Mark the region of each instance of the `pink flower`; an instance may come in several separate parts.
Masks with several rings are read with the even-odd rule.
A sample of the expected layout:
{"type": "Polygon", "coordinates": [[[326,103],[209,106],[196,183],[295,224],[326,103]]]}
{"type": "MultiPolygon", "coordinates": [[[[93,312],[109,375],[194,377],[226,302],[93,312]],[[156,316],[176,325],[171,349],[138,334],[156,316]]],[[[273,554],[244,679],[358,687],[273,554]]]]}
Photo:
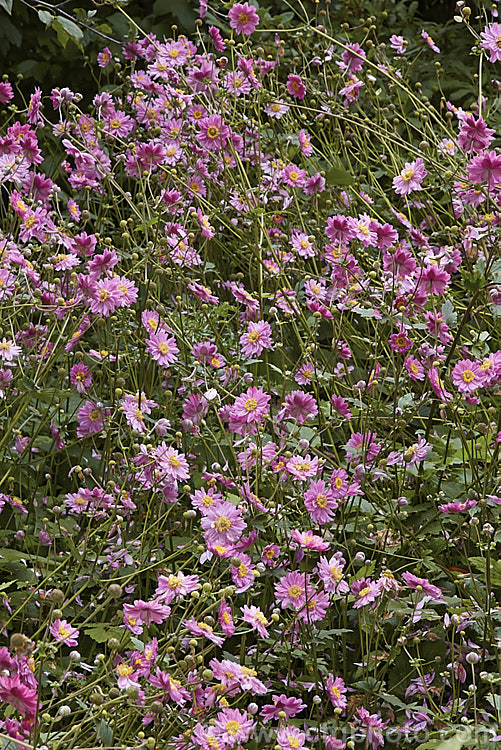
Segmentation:
{"type": "Polygon", "coordinates": [[[481,45],[483,49],[487,50],[490,54],[490,62],[496,62],[501,61],[501,45],[500,41],[501,37],[501,23],[494,22],[486,27],[480,36],[482,40],[481,45]]]}
{"type": "Polygon", "coordinates": [[[450,280],[450,274],[442,268],[435,264],[430,263],[423,270],[419,282],[418,290],[433,295],[441,295],[445,290],[450,280]]]}
{"type": "Polygon", "coordinates": [[[303,187],[305,183],[306,177],[306,171],[298,167],[294,163],[285,167],[282,172],[282,178],[285,184],[291,187],[303,187]]]}
{"type": "Polygon", "coordinates": [[[204,622],[198,622],[193,618],[184,621],[185,625],[191,633],[197,636],[206,638],[216,645],[221,646],[224,642],[224,638],[215,635],[211,626],[204,622]]]}
{"type": "Polygon", "coordinates": [[[212,115],[202,119],[198,123],[199,130],[198,137],[199,143],[208,150],[216,150],[223,149],[230,134],[229,129],[220,115],[212,115]]]}
{"type": "Polygon", "coordinates": [[[232,747],[237,743],[241,743],[247,741],[254,726],[254,722],[247,718],[247,714],[236,709],[227,708],[222,710],[217,716],[214,726],[220,739],[230,747],[232,747]]]}
{"type": "Polygon", "coordinates": [[[472,393],[484,384],[485,378],[485,372],[477,362],[467,359],[458,361],[452,372],[452,381],[460,393],[472,393]]]}
{"type": "Polygon", "coordinates": [[[334,678],[334,676],[330,674],[328,677],[326,684],[326,690],[329,696],[331,702],[334,707],[344,710],[347,706],[346,689],[344,681],[339,677],[334,678]]]}
{"type": "Polygon", "coordinates": [[[273,350],[273,342],[269,323],[262,321],[255,322],[251,320],[248,324],[248,330],[240,338],[240,342],[243,354],[247,357],[252,357],[259,356],[264,349],[268,349],[273,350]]]}
{"type": "Polygon", "coordinates": [[[79,631],[70,625],[66,620],[57,618],[49,627],[50,632],[58,642],[61,642],[68,646],[73,647],[77,646],[78,644],[79,631]]]}
{"type": "Polygon", "coordinates": [[[384,745],[384,738],[381,730],[385,727],[388,722],[385,722],[376,714],[371,715],[365,708],[358,708],[356,712],[358,721],[365,731],[366,741],[365,747],[367,748],[371,743],[373,750],[377,750],[378,747],[384,745]]]}
{"type": "Polygon", "coordinates": [[[0,104],[6,104],[12,99],[14,95],[13,91],[12,86],[8,81],[2,81],[0,84],[0,104]]]}
{"type": "Polygon", "coordinates": [[[90,401],[86,401],[84,405],[78,410],[78,422],[77,435],[79,438],[88,436],[92,434],[99,433],[103,429],[104,423],[104,418],[109,415],[109,410],[98,406],[90,401]]]}
{"type": "Polygon", "coordinates": [[[351,588],[351,592],[355,597],[355,601],[353,605],[353,609],[362,607],[375,601],[380,596],[381,592],[379,585],[375,582],[371,581],[371,579],[364,577],[352,583],[351,588]]]}
{"type": "Polygon", "coordinates": [[[392,334],[389,339],[390,348],[394,351],[399,352],[403,354],[407,353],[413,344],[412,340],[408,338],[404,330],[403,330],[398,333],[392,334]]]}
{"type": "Polygon", "coordinates": [[[175,481],[181,481],[189,479],[189,466],[184,454],[171,447],[167,447],[166,443],[162,442],[155,450],[154,455],[158,462],[158,468],[161,475],[175,481]]]}
{"type": "Polygon", "coordinates": [[[213,43],[215,50],[221,52],[226,48],[223,38],[218,28],[214,26],[210,26],[208,30],[209,35],[213,43]]]}
{"type": "Polygon", "coordinates": [[[286,417],[294,419],[300,424],[302,424],[308,419],[315,417],[318,413],[318,407],[316,401],[313,396],[300,390],[295,390],[286,396],[285,403],[286,405],[284,410],[286,417]]]}
{"type": "Polygon", "coordinates": [[[421,33],[422,38],[425,40],[428,45],[434,52],[439,53],[440,53],[440,48],[437,46],[432,38],[426,31],[422,30],[421,33]]]}
{"type": "Polygon", "coordinates": [[[305,747],[304,743],[305,743],[306,736],[304,732],[301,732],[296,726],[281,725],[276,735],[276,744],[283,750],[301,750],[305,747]]]}
{"type": "Polygon", "coordinates": [[[333,395],[331,398],[331,403],[334,410],[341,416],[350,421],[353,415],[349,408],[348,404],[345,399],[339,396],[333,395]]]}
{"type": "Polygon", "coordinates": [[[249,589],[254,584],[254,567],[251,558],[241,551],[237,556],[241,562],[237,565],[231,565],[231,572],[232,582],[234,583],[236,592],[241,593],[249,589]]]}
{"type": "Polygon", "coordinates": [[[110,49],[106,46],[97,56],[97,63],[100,68],[105,68],[111,62],[112,56],[110,49]]]}
{"type": "Polygon", "coordinates": [[[305,549],[316,551],[325,551],[330,548],[329,542],[324,541],[320,536],[314,534],[311,530],[304,532],[300,532],[294,529],[291,532],[291,538],[296,544],[305,549]]]}
{"type": "Polygon", "coordinates": [[[175,338],[163,331],[150,334],[150,338],[146,340],[146,348],[148,352],[157,363],[162,366],[168,366],[177,360],[177,355],[179,352],[175,338]]]}
{"type": "Polygon", "coordinates": [[[222,599],[220,604],[218,612],[218,622],[221,626],[222,631],[226,636],[231,637],[235,631],[235,627],[232,615],[231,609],[228,605],[224,599],[222,599]]]}
{"type": "Polygon", "coordinates": [[[100,316],[107,317],[114,312],[115,308],[121,305],[122,296],[118,288],[119,281],[118,277],[106,278],[96,281],[91,291],[91,297],[89,303],[91,312],[100,316]]]}
{"type": "Polygon", "coordinates": [[[296,571],[291,571],[283,576],[278,583],[275,584],[275,596],[282,609],[291,606],[297,610],[300,610],[306,602],[306,592],[305,587],[309,582],[310,577],[309,574],[303,574],[296,571]]]}
{"type": "Polygon", "coordinates": [[[447,391],[443,382],[439,376],[438,368],[432,366],[428,371],[427,375],[431,386],[438,398],[445,402],[449,401],[453,398],[452,394],[447,391]]]}
{"type": "Polygon", "coordinates": [[[133,605],[127,604],[123,604],[124,617],[134,619],[137,623],[144,624],[147,628],[152,623],[161,624],[170,615],[171,609],[168,605],[164,604],[158,599],[147,602],[140,600],[135,600],[133,605]]]}
{"type": "Polygon", "coordinates": [[[150,675],[148,682],[154,687],[163,691],[168,695],[171,700],[180,705],[184,705],[185,701],[190,699],[190,693],[185,688],[181,687],[181,683],[159,668],[157,667],[155,675],[150,675]]]}
{"type": "Polygon", "coordinates": [[[349,591],[349,585],[343,578],[343,569],[346,562],[340,553],[337,553],[328,560],[325,556],[320,557],[316,570],[326,592],[340,595],[349,591]]]}
{"type": "Polygon", "coordinates": [[[443,599],[443,595],[440,588],[431,584],[427,579],[420,578],[409,572],[406,571],[401,575],[406,584],[412,589],[417,590],[423,591],[425,595],[430,596],[434,598],[443,599]]]}
{"type": "Polygon", "coordinates": [[[230,546],[239,539],[247,525],[245,521],[242,519],[240,511],[230,502],[224,500],[216,502],[213,506],[208,509],[207,513],[201,520],[201,524],[202,528],[205,532],[204,537],[207,543],[213,546],[217,545],[226,546],[230,546]]]}
{"type": "Polygon", "coordinates": [[[439,510],[444,513],[451,513],[455,514],[465,512],[470,509],[477,505],[477,501],[473,499],[468,499],[463,502],[459,502],[459,501],[442,504],[438,506],[439,510]]]}
{"type": "Polygon", "coordinates": [[[312,459],[308,453],[306,456],[293,456],[287,461],[286,468],[290,474],[300,480],[304,480],[317,475],[319,467],[318,459],[315,455],[312,459]]]}
{"type": "Polygon", "coordinates": [[[78,393],[84,394],[92,381],[92,374],[88,366],[82,363],[78,363],[73,365],[70,371],[70,381],[76,388],[78,393]]]}
{"type": "Polygon", "coordinates": [[[0,343],[0,359],[8,362],[12,362],[22,351],[21,347],[15,344],[13,340],[10,339],[8,340],[4,337],[0,343]]]}
{"type": "Polygon", "coordinates": [[[348,44],[346,50],[344,50],[341,56],[343,63],[338,65],[348,73],[358,73],[362,68],[366,57],[366,53],[358,43],[348,44]]]}
{"type": "Polygon", "coordinates": [[[270,400],[270,396],[260,388],[252,386],[246,392],[239,395],[232,406],[230,412],[230,418],[236,421],[245,423],[258,422],[268,413],[270,400]]]}
{"type": "Polygon", "coordinates": [[[488,152],[484,152],[474,157],[471,161],[467,168],[469,179],[474,183],[478,183],[487,182],[490,190],[498,188],[501,183],[501,156],[497,151],[493,150],[488,152]]]}
{"type": "Polygon", "coordinates": [[[404,363],[405,367],[410,378],[415,381],[419,380],[423,380],[425,377],[425,371],[423,366],[420,362],[416,357],[410,356],[405,358],[404,363]]]}
{"type": "Polygon", "coordinates": [[[17,711],[23,715],[35,715],[37,708],[37,689],[29,687],[22,683],[18,674],[14,674],[12,677],[0,675],[0,701],[3,701],[14,707],[17,711]]]}
{"type": "Polygon", "coordinates": [[[403,170],[400,175],[393,178],[393,186],[397,194],[402,195],[407,195],[415,190],[423,190],[421,184],[427,173],[424,167],[424,163],[422,158],[418,158],[413,162],[406,162],[403,170]]]}
{"type": "Polygon", "coordinates": [[[306,704],[301,701],[301,699],[293,697],[288,697],[284,694],[279,695],[272,695],[273,704],[264,705],[260,713],[264,723],[265,723],[273,718],[277,718],[280,711],[283,711],[288,719],[295,717],[299,713],[306,707],[306,704]]]}
{"type": "Polygon", "coordinates": [[[259,23],[259,17],[254,6],[246,2],[244,3],[237,3],[231,8],[228,14],[230,22],[230,28],[234,29],[237,33],[241,33],[246,36],[250,36],[255,30],[259,23]]]}
{"type": "Polygon", "coordinates": [[[292,96],[301,100],[304,98],[306,91],[306,87],[302,81],[301,76],[294,74],[290,74],[287,79],[286,87],[288,92],[292,96]]]}
{"type": "Polygon", "coordinates": [[[310,488],[304,493],[305,506],[314,522],[322,524],[332,521],[333,513],[338,507],[338,503],[334,497],[331,489],[327,487],[326,483],[323,480],[311,481],[310,488]]]}
{"type": "Polygon", "coordinates": [[[390,45],[395,52],[400,55],[405,54],[408,44],[408,43],[402,36],[398,36],[394,34],[390,38],[390,45]]]}
{"type": "Polygon", "coordinates": [[[251,624],[252,628],[258,632],[263,638],[269,638],[269,633],[266,627],[269,623],[266,617],[259,607],[253,606],[249,607],[245,604],[241,611],[243,612],[242,620],[247,623],[251,624]]]}
{"type": "Polygon", "coordinates": [[[476,121],[474,115],[468,115],[461,120],[461,125],[457,141],[459,146],[465,151],[469,153],[473,151],[479,152],[488,147],[494,138],[495,130],[488,127],[480,114],[476,121]]]}
{"type": "Polygon", "coordinates": [[[373,433],[361,433],[357,432],[352,434],[345,447],[347,455],[348,461],[358,463],[363,459],[368,463],[372,461],[379,453],[381,449],[380,445],[376,443],[377,434],[373,433]]]}

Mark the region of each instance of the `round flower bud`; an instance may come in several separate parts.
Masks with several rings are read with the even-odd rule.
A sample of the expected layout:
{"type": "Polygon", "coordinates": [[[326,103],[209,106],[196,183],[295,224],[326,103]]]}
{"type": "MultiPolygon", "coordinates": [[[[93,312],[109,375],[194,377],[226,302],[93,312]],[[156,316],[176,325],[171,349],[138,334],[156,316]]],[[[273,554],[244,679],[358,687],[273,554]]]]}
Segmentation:
{"type": "Polygon", "coordinates": [[[115,584],[113,583],[108,586],[108,593],[112,598],[117,599],[121,597],[123,592],[122,588],[119,584],[115,584]]]}
{"type": "Polygon", "coordinates": [[[102,705],[104,702],[104,697],[99,693],[95,692],[91,694],[90,698],[90,702],[95,705],[98,706],[102,705]]]}
{"type": "Polygon", "coordinates": [[[480,655],[475,652],[469,652],[465,657],[468,664],[473,665],[479,662],[480,660],[480,655]]]}
{"type": "Polygon", "coordinates": [[[65,717],[70,715],[72,711],[71,710],[70,706],[64,705],[60,707],[58,711],[58,715],[65,717]]]}
{"type": "Polygon", "coordinates": [[[357,554],[355,556],[355,560],[360,563],[366,562],[365,561],[365,554],[362,552],[357,552],[357,554]]]}
{"type": "Polygon", "coordinates": [[[79,662],[81,658],[81,654],[78,651],[74,650],[70,652],[69,656],[71,661],[78,662],[79,662]]]}
{"type": "Polygon", "coordinates": [[[247,712],[252,715],[256,714],[258,710],[258,706],[257,704],[252,702],[253,703],[248,704],[247,708],[247,712]]]}
{"type": "Polygon", "coordinates": [[[53,612],[53,616],[55,619],[62,618],[63,614],[62,610],[60,609],[54,609],[53,612]]]}

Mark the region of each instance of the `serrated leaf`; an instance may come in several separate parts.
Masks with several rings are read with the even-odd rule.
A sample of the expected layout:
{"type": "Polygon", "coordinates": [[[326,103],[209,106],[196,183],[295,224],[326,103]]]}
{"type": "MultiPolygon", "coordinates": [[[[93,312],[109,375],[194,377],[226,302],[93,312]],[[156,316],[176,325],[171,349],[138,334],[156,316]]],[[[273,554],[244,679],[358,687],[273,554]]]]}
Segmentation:
{"type": "Polygon", "coordinates": [[[113,637],[121,640],[124,631],[120,628],[115,626],[111,627],[107,627],[104,625],[96,625],[94,626],[90,626],[84,630],[84,634],[89,637],[97,643],[104,643],[113,637]]]}
{"type": "Polygon", "coordinates": [[[344,170],[339,168],[332,168],[327,171],[325,178],[328,185],[348,186],[354,184],[356,181],[354,177],[344,170]]]}

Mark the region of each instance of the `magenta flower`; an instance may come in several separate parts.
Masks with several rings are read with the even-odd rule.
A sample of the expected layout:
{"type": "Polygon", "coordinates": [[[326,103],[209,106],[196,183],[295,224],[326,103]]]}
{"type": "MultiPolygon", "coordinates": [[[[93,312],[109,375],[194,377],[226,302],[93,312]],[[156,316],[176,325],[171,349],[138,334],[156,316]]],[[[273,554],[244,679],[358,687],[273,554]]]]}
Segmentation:
{"type": "Polygon", "coordinates": [[[259,356],[264,349],[268,349],[273,350],[273,342],[269,323],[262,321],[254,322],[250,320],[247,332],[240,337],[240,342],[243,354],[247,357],[259,356]]]}
{"type": "Polygon", "coordinates": [[[498,189],[501,182],[501,154],[494,150],[488,152],[484,152],[474,157],[467,167],[468,175],[469,179],[474,183],[478,183],[487,182],[490,190],[498,189]]]}
{"type": "Polygon", "coordinates": [[[415,381],[422,380],[425,378],[425,371],[423,366],[417,358],[412,356],[410,356],[405,358],[404,363],[405,367],[410,378],[415,381]]]}
{"type": "Polygon", "coordinates": [[[331,398],[331,403],[333,408],[335,412],[349,421],[352,419],[352,413],[349,407],[347,402],[344,398],[339,396],[333,395],[331,398]]]}
{"type": "Polygon", "coordinates": [[[259,23],[259,17],[254,6],[246,2],[244,3],[237,3],[231,8],[228,14],[230,22],[230,28],[234,29],[237,33],[241,33],[245,36],[250,36],[255,30],[259,23]]]}
{"type": "Polygon", "coordinates": [[[82,363],[77,363],[70,369],[70,381],[76,388],[78,393],[84,394],[89,386],[91,385],[92,379],[92,374],[88,366],[82,363]]]}
{"type": "Polygon", "coordinates": [[[22,683],[18,674],[14,674],[12,677],[0,675],[0,701],[4,701],[15,708],[22,715],[34,716],[37,709],[37,689],[28,686],[22,683]]]}
{"type": "Polygon", "coordinates": [[[300,390],[295,390],[286,396],[285,403],[285,413],[286,417],[294,419],[300,424],[302,424],[308,419],[315,417],[318,413],[318,408],[317,403],[313,396],[300,390]]]}
{"type": "Polygon", "coordinates": [[[115,308],[120,306],[122,301],[122,295],[118,288],[119,281],[117,277],[109,278],[105,277],[95,283],[91,298],[89,302],[91,312],[99,315],[103,317],[107,317],[114,312],[115,308]]]}
{"type": "Polygon", "coordinates": [[[495,22],[486,27],[480,35],[482,40],[481,43],[482,48],[486,50],[490,53],[490,62],[496,62],[501,61],[501,23],[495,22]]]}
{"type": "Polygon", "coordinates": [[[461,120],[461,124],[457,142],[460,147],[465,151],[469,153],[473,151],[478,152],[482,151],[488,147],[494,138],[495,134],[495,130],[488,127],[480,114],[476,121],[474,115],[468,115],[461,120]]]}
{"type": "Polygon", "coordinates": [[[305,506],[309,513],[312,519],[315,523],[324,524],[331,521],[333,517],[333,511],[337,510],[338,504],[331,489],[327,487],[326,483],[323,480],[311,481],[310,488],[304,493],[305,506]]]}
{"type": "Polygon", "coordinates": [[[110,49],[106,46],[97,56],[97,62],[99,67],[104,69],[111,62],[112,56],[110,49]]]}
{"type": "Polygon", "coordinates": [[[484,384],[485,378],[485,372],[477,362],[467,359],[458,361],[452,372],[452,381],[460,393],[472,393],[484,384]]]}
{"type": "Polygon", "coordinates": [[[290,74],[287,79],[286,87],[288,92],[292,96],[301,100],[304,98],[306,91],[306,87],[303,82],[300,76],[295,74],[290,74]]]}
{"type": "Polygon", "coordinates": [[[345,447],[347,455],[348,461],[358,464],[363,459],[368,463],[372,461],[379,453],[381,449],[380,445],[376,443],[377,434],[373,433],[362,433],[356,432],[352,434],[345,447]]]}
{"type": "Polygon", "coordinates": [[[165,331],[161,331],[157,333],[151,333],[149,339],[146,340],[146,347],[148,352],[157,363],[162,366],[168,366],[176,361],[179,350],[175,338],[171,336],[165,331]]]}
{"type": "Polygon", "coordinates": [[[415,190],[423,190],[421,183],[427,174],[422,157],[412,162],[406,162],[403,170],[400,175],[393,178],[393,186],[397,194],[402,195],[407,195],[415,190]]]}
{"type": "Polygon", "coordinates": [[[8,81],[2,81],[0,84],[0,104],[6,104],[12,99],[14,95],[13,91],[12,86],[8,81]]]}
{"type": "Polygon", "coordinates": [[[355,597],[355,601],[352,608],[359,608],[367,605],[375,601],[380,596],[381,592],[379,585],[375,582],[371,581],[371,579],[364,577],[353,582],[351,586],[351,592],[355,597]]]}
{"type": "Polygon", "coordinates": [[[155,450],[155,457],[158,461],[158,469],[163,478],[167,477],[172,480],[181,481],[189,479],[189,468],[188,463],[184,454],[171,447],[167,447],[166,443],[162,442],[155,450]]]}
{"type": "Polygon", "coordinates": [[[56,618],[49,628],[50,632],[58,642],[61,642],[69,646],[74,647],[78,645],[79,631],[68,623],[67,620],[56,618]]]}
{"type": "Polygon", "coordinates": [[[408,338],[405,331],[403,329],[398,333],[392,334],[389,339],[390,348],[394,351],[399,352],[405,354],[411,349],[413,344],[412,340],[408,338]]]}

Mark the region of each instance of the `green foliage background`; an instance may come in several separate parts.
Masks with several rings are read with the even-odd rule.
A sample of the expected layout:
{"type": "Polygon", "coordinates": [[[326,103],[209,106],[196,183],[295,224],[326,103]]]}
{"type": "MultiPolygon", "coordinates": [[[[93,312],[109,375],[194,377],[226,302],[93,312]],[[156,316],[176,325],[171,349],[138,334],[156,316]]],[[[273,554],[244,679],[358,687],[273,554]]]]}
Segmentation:
{"type": "MultiPolygon", "coordinates": [[[[56,86],[67,86],[88,96],[95,90],[92,67],[87,63],[105,46],[109,46],[112,52],[118,52],[118,45],[127,40],[133,31],[131,25],[117,7],[118,2],[93,2],[89,0],[68,0],[57,3],[32,0],[0,0],[0,74],[8,74],[12,78],[22,74],[24,92],[38,84],[44,89],[56,86]]],[[[436,38],[442,41],[444,55],[455,63],[465,61],[469,50],[452,19],[455,4],[453,0],[335,0],[317,3],[307,0],[303,3],[310,15],[328,13],[334,26],[367,14],[381,15],[387,12],[388,33],[415,34],[423,25],[432,29],[436,38]]],[[[193,33],[198,15],[198,0],[143,0],[143,2],[119,2],[127,13],[144,31],[153,33],[160,37],[171,35],[173,23],[181,33],[193,33]]],[[[261,0],[260,6],[269,10],[272,16],[298,7],[297,3],[280,0],[261,0]]]]}

